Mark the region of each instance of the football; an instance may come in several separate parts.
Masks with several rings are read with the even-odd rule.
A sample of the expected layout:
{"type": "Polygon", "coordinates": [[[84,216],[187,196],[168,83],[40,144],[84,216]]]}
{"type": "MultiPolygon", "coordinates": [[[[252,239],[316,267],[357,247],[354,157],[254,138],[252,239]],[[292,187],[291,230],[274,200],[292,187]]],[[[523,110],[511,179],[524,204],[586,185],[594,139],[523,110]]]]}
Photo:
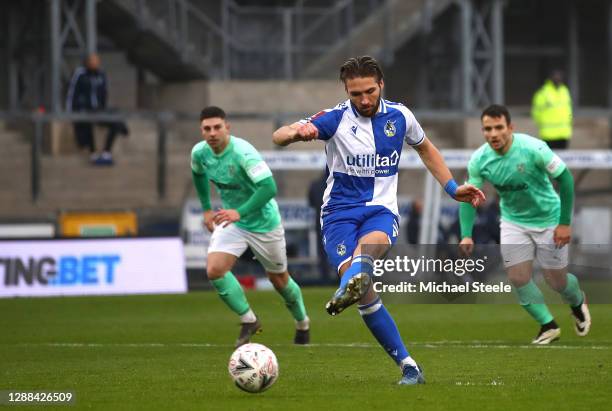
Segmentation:
{"type": "Polygon", "coordinates": [[[238,388],[250,393],[257,393],[265,391],[273,385],[277,379],[279,374],[279,369],[276,357],[272,350],[262,344],[250,343],[241,346],[234,351],[230,358],[228,366],[229,373],[238,388]]]}

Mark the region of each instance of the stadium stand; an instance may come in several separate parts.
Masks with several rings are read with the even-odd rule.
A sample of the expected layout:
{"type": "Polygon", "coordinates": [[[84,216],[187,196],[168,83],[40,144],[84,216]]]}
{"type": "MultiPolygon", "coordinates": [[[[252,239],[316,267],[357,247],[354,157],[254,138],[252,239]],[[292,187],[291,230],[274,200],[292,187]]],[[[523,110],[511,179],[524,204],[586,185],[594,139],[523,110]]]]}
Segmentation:
{"type": "MultiPolygon", "coordinates": [[[[87,21],[89,1],[72,2],[56,0],[43,7],[32,7],[35,3],[1,3],[5,36],[0,37],[0,50],[15,57],[0,68],[2,120],[1,137],[7,144],[0,157],[9,173],[2,173],[0,216],[5,219],[53,216],[60,210],[135,209],[147,214],[173,215],[177,219],[182,204],[191,194],[186,159],[192,144],[199,139],[193,116],[203,106],[213,101],[231,113],[234,134],[247,136],[260,150],[274,150],[269,135],[280,123],[298,119],[344,99],[344,92],[335,77],[337,63],[353,52],[372,53],[385,63],[389,99],[402,101],[415,110],[429,137],[441,148],[474,147],[481,143],[476,112],[483,98],[494,98],[492,84],[499,79],[484,75],[478,62],[473,62],[473,99],[466,111],[462,97],[460,28],[462,12],[471,11],[474,24],[482,24],[481,30],[466,33],[471,36],[484,36],[491,40],[497,34],[491,24],[496,8],[482,8],[478,2],[420,1],[337,1],[332,9],[324,0],[260,2],[232,1],[179,2],[156,0],[141,1],[115,0],[96,2],[95,15],[97,22],[94,39],[89,38],[87,21]],[[96,44],[110,79],[110,106],[119,107],[127,118],[132,137],[117,140],[116,165],[113,169],[92,169],[75,154],[68,118],[62,117],[62,106],[54,107],[52,70],[37,70],[51,63],[39,57],[50,40],[50,28],[44,25],[56,6],[61,13],[60,26],[66,35],[60,48],[63,82],[90,43],[96,44]],[[40,159],[38,197],[33,202],[31,139],[36,131],[30,118],[25,121],[22,113],[40,108],[48,115],[42,127],[42,155],[40,159]],[[158,161],[160,120],[167,111],[172,119],[164,123],[166,136],[163,161],[158,161]],[[160,166],[165,177],[160,191],[160,166]],[[276,47],[268,47],[273,37],[276,47]],[[72,15],[75,24],[66,23],[72,15]],[[425,51],[423,41],[430,45],[425,51]]],[[[547,63],[563,61],[563,50],[571,46],[554,23],[567,9],[547,10],[540,5],[515,0],[502,9],[505,25],[524,29],[506,32],[506,75],[502,81],[519,129],[535,132],[527,116],[530,97],[547,63]],[[547,46],[534,45],[525,40],[525,29],[547,46]],[[524,21],[541,23],[523,28],[524,21]]],[[[610,123],[604,87],[600,87],[605,69],[591,66],[591,59],[581,59],[579,75],[570,76],[570,86],[578,89],[573,149],[607,148],[610,143],[610,123]]],[[[600,34],[606,29],[601,17],[605,1],[578,10],[581,53],[588,57],[606,49],[600,34]],[[583,17],[591,19],[588,31],[583,27],[583,17]]],[[[317,171],[285,171],[279,182],[281,197],[305,198],[305,183],[317,177],[317,171]]],[[[605,170],[580,173],[579,187],[604,194],[611,179],[605,170]]],[[[401,177],[400,194],[422,196],[423,178],[420,172],[404,170],[401,177]]],[[[297,150],[322,149],[315,143],[288,148],[297,150]]],[[[575,58],[570,52],[568,64],[575,58]]]]}

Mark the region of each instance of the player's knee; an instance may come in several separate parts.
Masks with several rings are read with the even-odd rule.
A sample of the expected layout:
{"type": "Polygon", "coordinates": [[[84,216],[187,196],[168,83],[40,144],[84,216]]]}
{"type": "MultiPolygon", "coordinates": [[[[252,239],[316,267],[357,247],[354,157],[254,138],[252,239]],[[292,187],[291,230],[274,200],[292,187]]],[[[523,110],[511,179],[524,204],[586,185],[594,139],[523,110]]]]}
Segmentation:
{"type": "Polygon", "coordinates": [[[352,260],[350,260],[341,265],[338,271],[338,274],[340,278],[348,268],[351,266],[352,260]]]}
{"type": "Polygon", "coordinates": [[[553,289],[558,292],[562,292],[567,286],[567,279],[566,281],[567,274],[565,269],[543,269],[543,275],[548,285],[553,289]]]}
{"type": "Polygon", "coordinates": [[[286,271],[282,273],[274,273],[268,272],[268,277],[270,281],[273,285],[275,289],[282,289],[286,287],[288,282],[289,276],[288,272],[286,271]]]}
{"type": "Polygon", "coordinates": [[[527,284],[531,280],[532,276],[532,267],[530,262],[523,262],[512,266],[506,267],[508,278],[514,287],[521,287],[527,284]]]}
{"type": "Polygon", "coordinates": [[[209,262],[206,272],[209,280],[215,280],[220,278],[223,277],[228,270],[223,265],[209,262]]]}
{"type": "Polygon", "coordinates": [[[526,273],[518,273],[514,272],[516,273],[509,273],[508,276],[509,280],[513,286],[517,287],[521,287],[527,284],[531,279],[531,275],[526,273]]]}

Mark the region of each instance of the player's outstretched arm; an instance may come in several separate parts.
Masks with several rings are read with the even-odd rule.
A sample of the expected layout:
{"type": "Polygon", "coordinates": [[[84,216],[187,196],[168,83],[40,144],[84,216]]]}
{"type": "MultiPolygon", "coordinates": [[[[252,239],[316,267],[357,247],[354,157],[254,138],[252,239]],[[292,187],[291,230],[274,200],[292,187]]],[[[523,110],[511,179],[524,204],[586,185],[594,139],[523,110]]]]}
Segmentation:
{"type": "Polygon", "coordinates": [[[462,202],[469,203],[475,208],[481,204],[485,202],[486,198],[484,194],[480,189],[475,186],[468,183],[466,183],[457,187],[454,198],[458,201],[462,202]]]}
{"type": "Polygon", "coordinates": [[[416,150],[424,164],[438,182],[443,186],[450,180],[453,178],[450,171],[446,165],[442,156],[438,149],[435,146],[428,138],[424,138],[423,143],[412,147],[416,150]]]}
{"type": "Polygon", "coordinates": [[[318,138],[319,133],[317,128],[310,122],[304,124],[297,122],[290,125],[283,126],[275,131],[273,134],[273,142],[278,145],[282,146],[286,146],[292,143],[300,141],[310,141],[318,138]]]}
{"type": "Polygon", "coordinates": [[[574,198],[574,182],[573,177],[569,169],[565,168],[565,170],[558,176],[554,179],[559,183],[559,190],[561,210],[560,212],[559,223],[554,232],[553,239],[557,247],[561,248],[562,247],[570,242],[572,234],[571,226],[574,198]]]}
{"type": "Polygon", "coordinates": [[[470,203],[475,207],[485,201],[485,197],[481,190],[470,184],[457,185],[441,154],[434,144],[426,138],[422,143],[414,147],[427,168],[449,195],[458,201],[470,203]]]}
{"type": "Polygon", "coordinates": [[[214,229],[213,222],[213,213],[210,200],[210,194],[209,181],[206,173],[203,169],[200,173],[195,172],[192,168],[192,176],[193,182],[201,204],[203,210],[204,220],[204,225],[211,233],[214,229]]]}
{"type": "Polygon", "coordinates": [[[461,203],[459,206],[459,219],[461,235],[460,248],[464,255],[469,256],[473,252],[474,244],[472,237],[473,228],[475,220],[476,214],[476,209],[467,203],[461,203]]]}
{"type": "Polygon", "coordinates": [[[474,247],[474,242],[472,238],[470,237],[464,237],[459,244],[459,248],[463,256],[469,256],[473,253],[474,247]]]}

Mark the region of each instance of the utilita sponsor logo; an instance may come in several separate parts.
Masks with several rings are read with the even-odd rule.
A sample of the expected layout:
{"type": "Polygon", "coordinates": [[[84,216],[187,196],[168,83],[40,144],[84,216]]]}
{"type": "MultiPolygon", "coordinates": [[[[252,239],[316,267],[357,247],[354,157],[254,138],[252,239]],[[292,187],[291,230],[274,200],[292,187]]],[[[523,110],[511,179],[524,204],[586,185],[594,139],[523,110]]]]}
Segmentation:
{"type": "Polygon", "coordinates": [[[21,282],[26,285],[38,284],[52,286],[112,284],[117,266],[122,258],[118,255],[110,254],[108,255],[85,255],[77,256],[67,255],[56,258],[49,256],[22,258],[0,258],[0,273],[4,272],[4,286],[19,286],[21,282]]]}
{"type": "Polygon", "coordinates": [[[382,156],[379,154],[365,154],[350,156],[347,155],[346,162],[348,166],[365,167],[391,167],[397,165],[400,157],[397,151],[394,150],[390,156],[382,156]]]}

